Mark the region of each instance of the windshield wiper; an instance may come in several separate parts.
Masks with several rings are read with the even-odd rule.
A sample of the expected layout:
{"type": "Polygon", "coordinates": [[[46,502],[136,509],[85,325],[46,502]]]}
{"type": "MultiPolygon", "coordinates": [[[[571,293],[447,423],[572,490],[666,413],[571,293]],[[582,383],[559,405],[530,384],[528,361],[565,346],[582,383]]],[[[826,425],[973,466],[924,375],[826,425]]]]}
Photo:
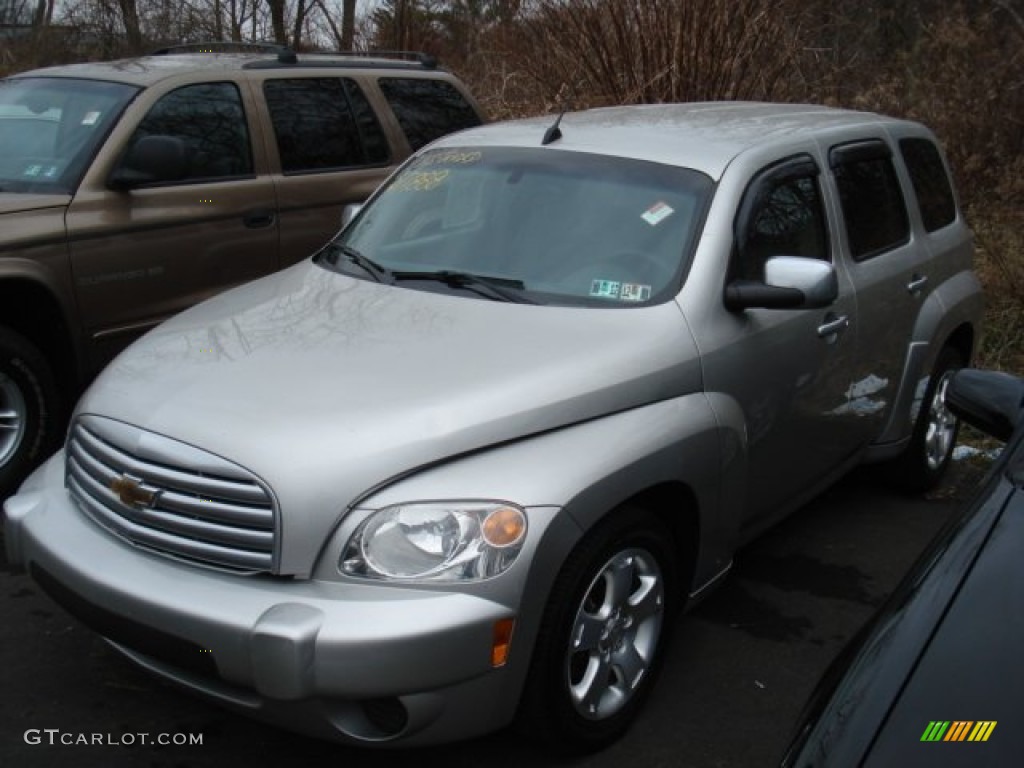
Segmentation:
{"type": "Polygon", "coordinates": [[[366,256],[357,249],[346,244],[329,243],[324,250],[328,252],[326,257],[332,265],[337,264],[337,253],[339,252],[345,256],[348,261],[360,267],[372,277],[375,281],[390,284],[394,281],[391,271],[366,256]]]}
{"type": "Polygon", "coordinates": [[[451,270],[437,270],[433,271],[395,271],[390,274],[395,281],[436,281],[455,288],[465,288],[492,300],[520,303],[536,303],[521,294],[525,289],[524,283],[517,279],[481,275],[451,270]]]}

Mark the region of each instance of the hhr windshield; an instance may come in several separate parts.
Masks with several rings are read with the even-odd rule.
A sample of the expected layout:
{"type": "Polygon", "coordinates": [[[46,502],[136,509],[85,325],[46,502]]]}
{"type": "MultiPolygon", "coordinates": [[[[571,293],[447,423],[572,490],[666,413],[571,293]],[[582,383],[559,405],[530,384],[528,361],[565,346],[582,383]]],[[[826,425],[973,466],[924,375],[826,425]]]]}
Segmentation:
{"type": "Polygon", "coordinates": [[[713,183],[706,175],[690,170],[642,161],[544,148],[471,147],[428,151],[405,166],[336,241],[322,252],[319,263],[365,278],[417,288],[457,292],[499,300],[557,304],[587,304],[625,307],[661,302],[675,295],[698,233],[713,183]]]}

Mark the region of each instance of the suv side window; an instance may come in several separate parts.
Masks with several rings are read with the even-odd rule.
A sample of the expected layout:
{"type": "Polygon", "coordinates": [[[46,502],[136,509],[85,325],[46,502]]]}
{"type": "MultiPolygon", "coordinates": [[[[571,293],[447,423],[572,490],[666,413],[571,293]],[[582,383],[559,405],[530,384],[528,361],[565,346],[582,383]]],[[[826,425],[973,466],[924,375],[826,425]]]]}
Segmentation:
{"type": "Polygon", "coordinates": [[[413,151],[444,135],[481,124],[479,116],[462,94],[449,82],[441,80],[406,78],[382,78],[378,81],[382,92],[394,113],[413,151]]]}
{"type": "Polygon", "coordinates": [[[899,141],[900,150],[909,173],[926,231],[933,232],[953,222],[956,217],[956,207],[951,183],[939,152],[934,143],[925,138],[906,138],[899,141]]]}
{"type": "Polygon", "coordinates": [[[817,165],[807,156],[785,161],[762,172],[750,184],[741,205],[737,223],[737,249],[732,270],[732,279],[763,281],[765,263],[773,256],[799,256],[824,260],[829,260],[829,247],[817,165]]]}
{"type": "Polygon", "coordinates": [[[891,151],[883,141],[868,141],[834,147],[830,154],[830,161],[836,181],[851,255],[857,261],[866,260],[905,243],[909,240],[910,230],[906,206],[892,160],[891,151]]]}
{"type": "Polygon", "coordinates": [[[283,172],[287,174],[386,164],[390,156],[386,138],[368,101],[356,83],[349,78],[272,79],[264,82],[264,92],[275,134],[283,172]]]}
{"type": "Polygon", "coordinates": [[[187,152],[187,168],[181,182],[185,183],[206,180],[252,176],[253,164],[248,127],[240,95],[235,83],[219,82],[184,86],[168,93],[156,102],[139,124],[128,146],[132,146],[141,138],[152,135],[165,135],[183,139],[187,152]]]}

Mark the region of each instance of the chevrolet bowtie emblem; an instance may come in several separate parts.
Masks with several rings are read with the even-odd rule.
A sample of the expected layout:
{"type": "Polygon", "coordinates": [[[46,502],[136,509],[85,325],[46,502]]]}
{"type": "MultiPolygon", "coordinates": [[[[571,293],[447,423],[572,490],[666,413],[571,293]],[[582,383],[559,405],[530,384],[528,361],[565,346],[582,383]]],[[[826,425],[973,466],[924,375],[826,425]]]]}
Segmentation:
{"type": "Polygon", "coordinates": [[[115,493],[124,505],[138,509],[153,508],[161,491],[148,489],[143,486],[141,481],[126,475],[121,475],[110,482],[109,487],[111,491],[115,493]]]}

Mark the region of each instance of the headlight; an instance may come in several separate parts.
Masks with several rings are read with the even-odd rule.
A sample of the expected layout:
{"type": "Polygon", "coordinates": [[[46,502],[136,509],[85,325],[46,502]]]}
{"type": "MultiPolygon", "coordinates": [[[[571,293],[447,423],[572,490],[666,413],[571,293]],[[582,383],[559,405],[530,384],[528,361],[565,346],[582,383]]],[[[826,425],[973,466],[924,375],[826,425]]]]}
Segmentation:
{"type": "Polygon", "coordinates": [[[527,527],[525,511],[516,506],[499,502],[458,502],[413,503],[385,508],[370,515],[357,529],[345,547],[339,565],[342,572],[349,575],[392,580],[427,580],[450,581],[484,579],[498,575],[511,566],[521,550],[527,527]]]}

